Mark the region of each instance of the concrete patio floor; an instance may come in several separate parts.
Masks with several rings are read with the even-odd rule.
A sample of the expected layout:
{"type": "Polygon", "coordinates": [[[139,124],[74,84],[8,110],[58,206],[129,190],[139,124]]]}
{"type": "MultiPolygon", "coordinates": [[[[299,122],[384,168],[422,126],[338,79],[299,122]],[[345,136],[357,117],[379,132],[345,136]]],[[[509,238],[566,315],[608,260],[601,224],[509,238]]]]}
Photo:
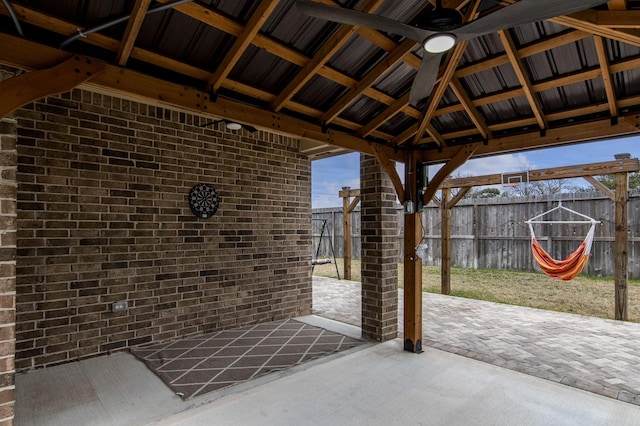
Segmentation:
{"type": "MultiPolygon", "coordinates": [[[[446,319],[434,333],[434,323],[425,332],[426,351],[419,355],[403,352],[400,338],[380,345],[371,343],[225,389],[186,401],[177,396],[140,362],[128,353],[123,352],[18,375],[16,379],[16,425],[204,425],[392,425],[396,424],[445,425],[638,425],[640,417],[640,406],[564,384],[562,380],[544,379],[517,371],[520,360],[507,358],[512,352],[521,354],[526,363],[524,371],[538,365],[531,359],[539,356],[511,343],[498,352],[506,360],[506,369],[495,364],[484,352],[467,350],[465,356],[434,348],[433,333],[450,338],[456,325],[448,322],[465,317],[482,331],[481,315],[500,314],[495,304],[466,311],[456,304],[456,298],[444,298],[453,301],[444,305],[451,311],[446,319]],[[467,357],[479,354],[487,357],[483,362],[467,357]]],[[[357,293],[358,283],[339,281],[328,284],[314,278],[314,303],[319,311],[323,303],[340,294],[345,306],[335,305],[347,317],[359,314],[345,305],[358,306],[359,298],[353,299],[348,295],[357,293]]],[[[513,324],[517,329],[544,329],[553,334],[555,313],[538,312],[544,319],[541,323],[525,308],[503,306],[507,309],[524,310],[530,324],[513,324]]],[[[316,316],[300,318],[311,324],[356,337],[361,333],[358,327],[316,316]]],[[[475,336],[473,328],[457,332],[479,349],[486,350],[478,341],[484,342],[491,348],[492,338],[487,334],[475,336]]],[[[599,328],[589,328],[585,322],[585,335],[601,332],[599,328]]],[[[594,354],[574,354],[582,362],[594,354]]],[[[460,352],[454,341],[442,342],[460,352]]],[[[620,358],[608,339],[609,352],[620,358]]],[[[425,307],[425,313],[434,307],[431,300],[425,307]]],[[[545,347],[540,351],[552,353],[554,349],[545,347]]],[[[433,320],[426,314],[425,321],[433,320]]]]}
{"type": "MultiPolygon", "coordinates": [[[[456,354],[634,404],[640,405],[640,324],[496,303],[429,293],[423,293],[423,346],[456,354]]],[[[314,277],[313,314],[360,326],[360,282],[314,277]]],[[[403,324],[402,288],[399,292],[399,330],[403,324]]]]}

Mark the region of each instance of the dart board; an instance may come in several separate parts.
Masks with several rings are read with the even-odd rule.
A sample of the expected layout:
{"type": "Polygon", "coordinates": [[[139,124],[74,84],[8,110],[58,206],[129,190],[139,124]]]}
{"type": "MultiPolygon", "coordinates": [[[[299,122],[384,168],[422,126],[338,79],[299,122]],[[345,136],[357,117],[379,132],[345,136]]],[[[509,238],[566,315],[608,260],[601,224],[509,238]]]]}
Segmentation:
{"type": "Polygon", "coordinates": [[[218,208],[220,200],[214,187],[207,184],[201,183],[193,186],[189,194],[189,204],[194,215],[200,218],[208,218],[214,215],[218,208]]]}

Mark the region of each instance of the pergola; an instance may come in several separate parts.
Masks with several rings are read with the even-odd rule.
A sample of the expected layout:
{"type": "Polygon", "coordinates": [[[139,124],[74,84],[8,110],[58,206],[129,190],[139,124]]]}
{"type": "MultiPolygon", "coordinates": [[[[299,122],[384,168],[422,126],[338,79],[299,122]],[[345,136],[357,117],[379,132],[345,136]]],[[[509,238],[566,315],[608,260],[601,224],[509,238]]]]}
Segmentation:
{"type": "MultiPolygon", "coordinates": [[[[0,118],[26,103],[80,86],[241,123],[301,139],[301,152],[314,159],[355,151],[373,156],[390,177],[400,202],[415,206],[430,200],[448,176],[470,158],[631,135],[640,133],[640,0],[613,0],[599,8],[508,29],[457,44],[443,59],[435,88],[429,97],[415,104],[409,101],[409,89],[423,53],[416,42],[367,28],[336,24],[300,15],[292,0],[232,1],[196,1],[144,0],[111,2],[24,0],[3,2],[0,12],[0,64],[27,72],[0,83],[0,118]],[[445,163],[423,192],[415,173],[424,163],[445,163]],[[394,166],[397,161],[405,164],[404,185],[394,166]]],[[[405,339],[409,350],[418,351],[421,345],[421,264],[412,253],[421,238],[419,209],[408,209],[405,218],[405,339]]],[[[425,0],[324,2],[409,22],[420,10],[434,6],[425,0]]],[[[445,5],[460,10],[468,21],[494,12],[512,1],[448,0],[445,5]]]]}

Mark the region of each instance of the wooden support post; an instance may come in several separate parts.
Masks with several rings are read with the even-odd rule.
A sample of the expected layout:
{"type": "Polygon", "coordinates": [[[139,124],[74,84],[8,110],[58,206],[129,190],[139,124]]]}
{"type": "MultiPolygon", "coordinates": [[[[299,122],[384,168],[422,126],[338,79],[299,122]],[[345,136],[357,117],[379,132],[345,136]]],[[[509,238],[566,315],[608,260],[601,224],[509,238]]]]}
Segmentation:
{"type": "MultiPolygon", "coordinates": [[[[349,196],[343,198],[343,269],[344,267],[343,274],[345,280],[351,280],[351,261],[352,257],[351,248],[351,215],[348,210],[349,202],[349,196]]],[[[343,187],[343,191],[349,191],[350,187],[343,187]]]]}
{"type": "MultiPolygon", "coordinates": [[[[416,248],[422,239],[422,213],[413,211],[409,212],[405,211],[404,218],[404,349],[411,352],[422,353],[422,260],[416,254],[416,248]]],[[[416,206],[417,190],[416,172],[418,164],[414,156],[410,153],[405,164],[405,200],[412,201],[416,206]]]]}
{"type": "Polygon", "coordinates": [[[351,234],[351,213],[353,212],[360,201],[360,189],[353,190],[349,187],[343,187],[339,193],[339,197],[343,198],[343,248],[344,270],[343,276],[347,280],[351,280],[352,241],[351,234]],[[354,201],[349,201],[352,196],[354,197],[354,201]]]}
{"type": "Polygon", "coordinates": [[[627,273],[628,251],[628,172],[616,173],[615,226],[615,251],[614,256],[615,262],[614,266],[615,284],[615,319],[624,321],[628,320],[627,305],[627,273]]]}
{"type": "Polygon", "coordinates": [[[441,217],[441,293],[446,295],[450,294],[451,246],[451,207],[449,206],[451,195],[451,190],[446,188],[441,189],[442,194],[441,217]]]}
{"type": "Polygon", "coordinates": [[[404,349],[411,352],[422,353],[422,260],[416,256],[415,249],[420,242],[422,237],[421,222],[421,213],[404,214],[404,317],[404,349]]]}

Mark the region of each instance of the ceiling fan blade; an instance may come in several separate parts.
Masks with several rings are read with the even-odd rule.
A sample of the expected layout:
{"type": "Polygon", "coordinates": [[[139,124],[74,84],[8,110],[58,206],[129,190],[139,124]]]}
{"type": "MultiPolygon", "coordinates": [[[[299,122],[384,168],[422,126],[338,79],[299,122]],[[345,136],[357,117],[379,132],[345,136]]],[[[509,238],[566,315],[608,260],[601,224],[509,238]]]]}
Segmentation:
{"type": "Polygon", "coordinates": [[[420,42],[435,32],[418,28],[378,15],[365,13],[344,8],[330,6],[314,2],[299,0],[295,3],[298,10],[302,13],[309,16],[339,23],[365,27],[372,28],[389,33],[403,36],[415,41],[420,42]]]}
{"type": "Polygon", "coordinates": [[[436,82],[441,61],[441,59],[444,53],[436,54],[425,54],[412,84],[410,95],[410,103],[415,104],[430,95],[436,82]]]}
{"type": "Polygon", "coordinates": [[[459,41],[467,40],[475,37],[524,24],[531,23],[554,17],[570,14],[591,8],[606,3],[607,0],[521,0],[516,3],[510,5],[490,14],[480,18],[452,31],[456,36],[459,41]]]}

